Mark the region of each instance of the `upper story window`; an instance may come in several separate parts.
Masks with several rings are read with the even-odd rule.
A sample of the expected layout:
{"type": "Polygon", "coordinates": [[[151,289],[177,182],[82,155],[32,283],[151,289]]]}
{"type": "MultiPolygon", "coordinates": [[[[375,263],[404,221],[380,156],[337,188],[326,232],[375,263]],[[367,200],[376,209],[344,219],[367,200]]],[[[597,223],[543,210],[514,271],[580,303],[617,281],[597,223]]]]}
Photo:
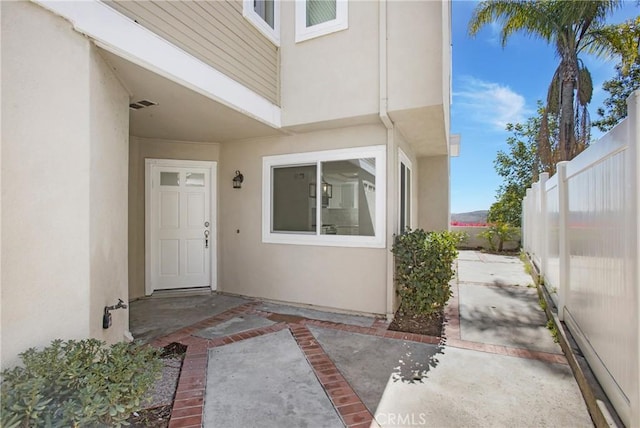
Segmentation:
{"type": "Polygon", "coordinates": [[[263,157],[263,242],[308,245],[364,247],[384,248],[385,242],[385,227],[386,181],[385,146],[372,146],[357,148],[263,157]]]}
{"type": "Polygon", "coordinates": [[[296,0],[296,34],[295,41],[299,42],[324,35],[343,30],[348,28],[348,0],[296,0]]]}
{"type": "Polygon", "coordinates": [[[247,19],[264,35],[272,41],[275,45],[279,46],[280,36],[280,25],[279,21],[280,13],[280,0],[243,0],[243,16],[247,19]]]}

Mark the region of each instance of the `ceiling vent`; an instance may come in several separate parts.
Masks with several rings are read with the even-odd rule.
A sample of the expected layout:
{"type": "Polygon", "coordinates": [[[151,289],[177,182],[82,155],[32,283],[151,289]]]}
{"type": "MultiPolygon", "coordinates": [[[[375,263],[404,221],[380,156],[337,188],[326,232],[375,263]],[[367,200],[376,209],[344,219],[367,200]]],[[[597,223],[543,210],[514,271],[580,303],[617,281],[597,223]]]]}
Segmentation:
{"type": "Polygon", "coordinates": [[[158,103],[148,100],[144,99],[146,100],[142,100],[134,102],[130,104],[129,105],[130,109],[135,110],[139,110],[143,108],[152,106],[157,105],[158,105],[158,103]]]}

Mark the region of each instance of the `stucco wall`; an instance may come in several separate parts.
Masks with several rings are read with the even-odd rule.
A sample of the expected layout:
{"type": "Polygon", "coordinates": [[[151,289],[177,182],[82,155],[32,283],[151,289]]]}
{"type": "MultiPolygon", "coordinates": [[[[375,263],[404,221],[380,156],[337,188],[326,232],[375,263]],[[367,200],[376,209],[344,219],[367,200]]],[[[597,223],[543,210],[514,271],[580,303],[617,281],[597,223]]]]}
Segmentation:
{"type": "Polygon", "coordinates": [[[129,147],[129,184],[128,191],[129,195],[128,234],[129,244],[128,248],[129,260],[129,299],[142,298],[145,294],[145,203],[145,180],[145,158],[218,161],[220,149],[218,143],[204,143],[156,140],[131,137],[129,147]]]}
{"type": "MultiPolygon", "coordinates": [[[[121,192],[127,176],[118,174],[126,164],[126,132],[128,115],[126,95],[101,61],[86,38],[74,32],[66,21],[29,2],[1,2],[2,14],[2,253],[2,367],[16,363],[18,353],[32,346],[45,346],[54,338],[84,338],[93,333],[100,337],[94,324],[101,321],[101,307],[110,292],[99,288],[103,286],[120,291],[126,287],[126,258],[121,257],[127,251],[121,231],[123,202],[126,210],[126,199],[121,192]],[[101,207],[108,207],[108,215],[114,215],[113,223],[104,223],[101,207]],[[115,272],[103,282],[92,282],[109,269],[115,272]],[[101,162],[105,164],[94,171],[92,167],[101,162]],[[100,124],[106,118],[115,122],[100,124]],[[102,204],[92,209],[92,203],[102,204]]],[[[125,323],[119,322],[105,338],[112,340],[122,340],[125,323]]]]}
{"type": "Polygon", "coordinates": [[[284,127],[310,123],[370,115],[376,120],[379,106],[378,35],[378,3],[371,1],[349,1],[349,29],[295,44],[295,18],[294,13],[295,1],[283,1],[281,5],[281,87],[282,123],[284,127]]]}
{"type": "Polygon", "coordinates": [[[432,156],[418,158],[419,180],[418,198],[419,202],[417,227],[427,231],[438,230],[448,230],[450,218],[449,157],[447,156],[432,156]]]}
{"type": "MultiPolygon", "coordinates": [[[[471,249],[479,248],[490,249],[490,246],[487,240],[479,235],[487,230],[488,226],[451,226],[450,229],[453,232],[462,232],[467,234],[468,238],[457,246],[460,248],[473,248],[471,249]]],[[[503,250],[515,250],[519,248],[521,238],[520,230],[518,230],[513,240],[505,242],[503,246],[503,250]]],[[[496,245],[497,247],[497,240],[496,245]]]]}
{"type": "Polygon", "coordinates": [[[90,54],[90,72],[89,76],[90,92],[90,203],[89,213],[90,223],[90,280],[91,286],[90,335],[109,342],[115,342],[123,339],[123,332],[128,330],[128,310],[117,310],[112,313],[113,326],[106,330],[102,328],[103,307],[115,304],[119,299],[128,302],[127,209],[129,116],[129,96],[101,56],[93,45],[90,54]]]}
{"type": "Polygon", "coordinates": [[[389,107],[390,111],[411,109],[426,106],[443,104],[442,70],[442,54],[443,26],[441,8],[447,5],[437,1],[426,1],[422,2],[408,1],[390,1],[387,6],[388,14],[388,63],[389,107]]]}
{"type": "Polygon", "coordinates": [[[387,249],[378,249],[269,244],[262,243],[262,156],[370,145],[386,144],[386,130],[381,126],[361,126],[290,136],[221,144],[221,162],[219,171],[220,219],[219,236],[220,248],[219,255],[220,289],[226,292],[333,308],[373,313],[384,313],[386,301],[386,263],[387,249]],[[231,179],[235,170],[241,170],[245,178],[242,189],[232,189],[231,179]]]}

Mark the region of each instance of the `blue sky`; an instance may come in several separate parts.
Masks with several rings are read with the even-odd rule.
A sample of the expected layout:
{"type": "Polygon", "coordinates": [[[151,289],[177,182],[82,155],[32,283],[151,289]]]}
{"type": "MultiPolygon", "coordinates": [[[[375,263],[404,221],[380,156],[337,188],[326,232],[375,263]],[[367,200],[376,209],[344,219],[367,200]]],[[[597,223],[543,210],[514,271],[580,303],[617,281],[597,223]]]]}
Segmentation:
{"type": "MultiPolygon", "coordinates": [[[[451,159],[451,212],[456,213],[488,209],[495,200],[495,193],[502,180],[494,171],[493,162],[499,149],[506,150],[506,139],[510,134],[504,130],[506,124],[524,121],[535,113],[536,101],[545,99],[550,80],[558,64],[554,49],[543,41],[519,35],[512,36],[504,49],[500,44],[498,36],[499,27],[495,25],[485,27],[473,40],[467,34],[467,25],[477,1],[454,1],[452,6],[453,68],[453,103],[451,109],[451,132],[461,134],[462,138],[460,157],[451,159]]],[[[602,82],[613,77],[616,60],[606,60],[581,56],[591,73],[594,83],[594,96],[589,108],[592,121],[597,119],[596,109],[601,106],[608,93],[601,89],[602,82]]],[[[625,2],[624,7],[609,17],[608,22],[618,23],[640,14],[640,9],[634,0],[625,2]]],[[[598,132],[594,129],[593,134],[597,136],[598,132]]]]}

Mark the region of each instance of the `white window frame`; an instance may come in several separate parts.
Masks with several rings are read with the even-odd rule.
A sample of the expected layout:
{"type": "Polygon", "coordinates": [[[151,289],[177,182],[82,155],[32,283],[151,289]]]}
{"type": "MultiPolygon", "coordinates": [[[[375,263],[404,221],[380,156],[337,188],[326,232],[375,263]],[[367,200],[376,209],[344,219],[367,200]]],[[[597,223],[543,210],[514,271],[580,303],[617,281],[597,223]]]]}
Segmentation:
{"type": "Polygon", "coordinates": [[[412,213],[413,207],[413,196],[414,192],[413,179],[414,174],[411,160],[409,158],[403,150],[399,149],[398,152],[398,211],[397,216],[398,220],[397,229],[397,233],[403,233],[401,226],[404,219],[405,226],[413,230],[414,227],[413,222],[413,217],[412,213]],[[409,183],[409,192],[406,192],[406,186],[405,189],[405,201],[408,200],[409,204],[408,211],[406,206],[404,207],[405,217],[403,220],[401,217],[402,211],[402,173],[401,168],[404,163],[406,169],[410,172],[409,183]]]}
{"type": "Polygon", "coordinates": [[[296,43],[311,39],[343,30],[348,29],[348,0],[336,0],[336,19],[309,27],[306,26],[306,14],[307,0],[296,0],[295,5],[295,14],[296,18],[295,33],[295,41],[296,43]]]}
{"type": "MultiPolygon", "coordinates": [[[[282,155],[263,156],[262,199],[262,242],[267,243],[302,245],[348,247],[381,248],[386,247],[386,146],[367,146],[363,147],[282,155]],[[321,174],[320,163],[324,162],[366,158],[375,158],[375,174],[376,188],[374,236],[344,235],[320,235],[321,228],[317,226],[315,233],[272,232],[272,191],[273,181],[272,168],[279,167],[314,164],[318,165],[317,174],[321,174]]],[[[321,216],[321,210],[317,210],[317,215],[321,216]]],[[[316,225],[321,225],[322,221],[316,221],[316,225]]],[[[317,182],[321,181],[319,176],[317,182]]]]}
{"type": "Polygon", "coordinates": [[[274,28],[271,28],[269,24],[259,15],[254,10],[253,0],[243,0],[243,16],[259,31],[273,43],[277,46],[280,46],[280,0],[274,0],[274,28]]]}

